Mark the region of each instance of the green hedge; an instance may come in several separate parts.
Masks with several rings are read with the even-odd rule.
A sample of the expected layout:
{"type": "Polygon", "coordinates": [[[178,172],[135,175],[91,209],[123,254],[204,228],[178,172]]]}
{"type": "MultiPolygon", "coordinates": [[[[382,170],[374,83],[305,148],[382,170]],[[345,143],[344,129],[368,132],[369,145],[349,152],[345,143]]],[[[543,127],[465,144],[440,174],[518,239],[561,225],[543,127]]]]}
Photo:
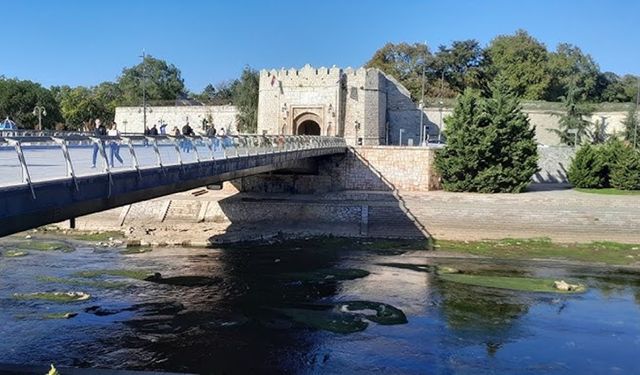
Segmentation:
{"type": "Polygon", "coordinates": [[[577,152],[568,171],[568,178],[572,185],[578,188],[615,188],[625,190],[640,190],[640,152],[627,144],[617,139],[613,139],[602,145],[584,145],[577,152]]]}

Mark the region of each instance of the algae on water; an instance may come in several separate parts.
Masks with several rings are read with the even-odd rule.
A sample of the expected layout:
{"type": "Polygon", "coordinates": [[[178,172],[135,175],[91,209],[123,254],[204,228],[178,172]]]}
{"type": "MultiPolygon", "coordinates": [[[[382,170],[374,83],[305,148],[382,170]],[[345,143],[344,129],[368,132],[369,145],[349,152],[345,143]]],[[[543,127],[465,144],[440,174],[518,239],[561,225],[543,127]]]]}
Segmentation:
{"type": "Polygon", "coordinates": [[[89,294],[82,292],[37,292],[35,293],[14,293],[14,298],[20,300],[41,300],[45,301],[65,303],[70,302],[74,302],[85,301],[91,298],[89,294]]]}
{"type": "Polygon", "coordinates": [[[486,276],[484,275],[472,275],[456,273],[442,274],[438,277],[443,280],[468,285],[478,286],[490,288],[506,289],[519,291],[532,292],[559,293],[578,293],[586,290],[585,286],[581,285],[574,290],[568,291],[563,291],[554,287],[554,279],[531,278],[525,277],[486,276]]]}

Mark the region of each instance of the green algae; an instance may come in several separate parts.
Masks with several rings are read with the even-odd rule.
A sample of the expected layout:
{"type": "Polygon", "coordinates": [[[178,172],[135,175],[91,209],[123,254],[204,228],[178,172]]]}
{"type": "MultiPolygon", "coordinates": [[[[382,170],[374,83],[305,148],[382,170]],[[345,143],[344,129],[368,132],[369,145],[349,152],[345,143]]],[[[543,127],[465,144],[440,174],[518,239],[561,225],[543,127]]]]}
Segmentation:
{"type": "Polygon", "coordinates": [[[345,314],[329,310],[300,309],[296,308],[275,309],[294,321],[316,329],[345,334],[357,332],[365,330],[368,326],[367,322],[363,320],[361,316],[350,314],[345,314]]]}
{"type": "Polygon", "coordinates": [[[63,285],[82,286],[106,289],[118,289],[125,288],[131,284],[125,282],[105,281],[77,280],[79,279],[62,278],[47,276],[38,276],[37,280],[44,283],[65,284],[63,285]]]}
{"type": "Polygon", "coordinates": [[[449,274],[441,274],[440,279],[447,281],[468,285],[490,288],[504,289],[528,292],[561,293],[577,293],[584,292],[586,288],[582,284],[576,291],[565,291],[555,288],[553,279],[534,278],[522,277],[488,276],[484,275],[474,275],[455,273],[449,274]]]}
{"type": "Polygon", "coordinates": [[[339,304],[341,311],[352,313],[357,313],[364,310],[368,310],[375,311],[375,314],[370,314],[362,313],[363,316],[370,320],[382,325],[388,325],[403,324],[407,323],[407,319],[403,311],[393,306],[383,303],[364,301],[351,301],[339,304]]]}
{"type": "Polygon", "coordinates": [[[41,317],[44,319],[69,319],[74,317],[78,315],[78,313],[74,312],[59,312],[55,313],[52,313],[46,314],[41,317]]]}
{"type": "Polygon", "coordinates": [[[420,264],[404,263],[377,263],[377,265],[402,269],[410,270],[418,272],[430,273],[434,271],[435,266],[431,265],[420,264]]]}
{"type": "Polygon", "coordinates": [[[368,321],[374,322],[383,325],[390,325],[403,324],[407,323],[407,319],[404,313],[399,309],[387,304],[377,302],[363,301],[346,301],[332,304],[321,304],[305,305],[304,308],[288,308],[274,309],[278,312],[288,317],[294,321],[316,329],[324,330],[337,333],[352,333],[365,330],[369,325],[368,321]]]}
{"type": "Polygon", "coordinates": [[[47,241],[29,240],[27,241],[19,242],[12,245],[14,247],[19,250],[49,251],[59,251],[67,253],[75,251],[75,248],[67,243],[55,241],[47,241]]]}
{"type": "Polygon", "coordinates": [[[128,255],[139,254],[150,252],[153,250],[152,247],[146,246],[137,246],[133,247],[128,247],[125,249],[120,251],[119,253],[124,255],[128,255]]]}
{"type": "Polygon", "coordinates": [[[64,303],[84,301],[90,299],[91,297],[89,294],[81,292],[39,292],[35,293],[14,293],[13,297],[18,300],[39,300],[53,302],[64,303]]]}
{"type": "Polygon", "coordinates": [[[500,240],[466,241],[458,241],[438,240],[436,244],[437,251],[455,252],[501,259],[520,259],[524,260],[535,259],[544,259],[563,260],[625,265],[640,262],[640,244],[628,244],[605,241],[586,243],[556,243],[547,238],[514,239],[509,238],[500,240]]]}
{"type": "Polygon", "coordinates": [[[75,277],[90,278],[96,278],[104,276],[109,276],[126,278],[140,280],[144,280],[154,275],[154,271],[148,270],[121,269],[120,269],[102,269],[98,270],[90,270],[77,272],[71,275],[75,277]]]}
{"type": "Polygon", "coordinates": [[[280,275],[282,278],[291,279],[307,282],[343,281],[348,280],[352,280],[366,277],[370,274],[368,271],[360,269],[346,268],[326,268],[305,272],[288,273],[280,275]]]}
{"type": "Polygon", "coordinates": [[[18,250],[7,250],[3,255],[10,258],[23,257],[29,254],[27,253],[29,252],[18,250]]]}

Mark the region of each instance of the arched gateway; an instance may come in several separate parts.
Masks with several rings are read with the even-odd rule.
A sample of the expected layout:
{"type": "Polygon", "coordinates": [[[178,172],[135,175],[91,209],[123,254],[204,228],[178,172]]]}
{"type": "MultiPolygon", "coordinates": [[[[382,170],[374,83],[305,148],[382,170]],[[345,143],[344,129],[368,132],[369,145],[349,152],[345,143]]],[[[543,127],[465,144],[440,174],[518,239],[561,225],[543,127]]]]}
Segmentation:
{"type": "Polygon", "coordinates": [[[300,135],[321,135],[322,132],[321,121],[320,117],[316,114],[307,112],[302,114],[295,119],[294,124],[294,128],[295,134],[300,135]]]}

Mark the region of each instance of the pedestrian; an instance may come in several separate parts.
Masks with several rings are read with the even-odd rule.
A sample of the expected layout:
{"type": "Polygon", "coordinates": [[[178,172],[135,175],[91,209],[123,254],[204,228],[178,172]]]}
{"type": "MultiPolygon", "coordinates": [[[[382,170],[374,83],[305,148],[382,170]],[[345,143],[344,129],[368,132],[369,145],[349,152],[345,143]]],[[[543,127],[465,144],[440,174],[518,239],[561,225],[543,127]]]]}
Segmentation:
{"type": "MultiPolygon", "coordinates": [[[[122,166],[123,164],[123,160],[119,153],[120,148],[120,144],[116,140],[112,139],[110,142],[110,163],[112,168],[114,168],[114,157],[119,161],[122,166]]],[[[117,125],[114,121],[106,135],[113,137],[119,137],[120,133],[117,129],[117,125]]]]}
{"type": "Polygon", "coordinates": [[[215,137],[216,135],[216,130],[214,125],[212,123],[212,125],[208,127],[206,134],[209,137],[215,137]]]}
{"type": "Polygon", "coordinates": [[[155,123],[149,131],[149,135],[153,136],[157,136],[158,134],[158,130],[156,126],[156,124],[155,123]]]}
{"type": "Polygon", "coordinates": [[[144,125],[144,129],[143,134],[145,137],[143,143],[146,148],[148,145],[148,139],[146,137],[150,135],[150,129],[146,126],[148,125],[144,125]]]}
{"type": "Polygon", "coordinates": [[[174,127],[172,131],[174,136],[177,137],[179,137],[181,135],[180,130],[176,127],[174,127]]]}
{"type": "Polygon", "coordinates": [[[161,136],[166,134],[166,129],[168,125],[167,123],[164,123],[161,119],[159,128],[161,136]]]}
{"type": "Polygon", "coordinates": [[[107,135],[106,128],[102,125],[101,121],[98,117],[95,121],[95,126],[93,134],[94,137],[99,139],[98,141],[93,143],[93,147],[92,164],[91,168],[96,168],[97,155],[99,150],[99,146],[97,142],[100,142],[104,147],[104,144],[101,138],[107,135]]]}
{"type": "Polygon", "coordinates": [[[183,152],[188,153],[189,153],[192,147],[192,145],[191,141],[187,138],[185,137],[190,137],[195,135],[193,130],[190,126],[188,120],[187,123],[183,126],[182,130],[182,134],[185,138],[182,140],[181,144],[183,152]]]}

